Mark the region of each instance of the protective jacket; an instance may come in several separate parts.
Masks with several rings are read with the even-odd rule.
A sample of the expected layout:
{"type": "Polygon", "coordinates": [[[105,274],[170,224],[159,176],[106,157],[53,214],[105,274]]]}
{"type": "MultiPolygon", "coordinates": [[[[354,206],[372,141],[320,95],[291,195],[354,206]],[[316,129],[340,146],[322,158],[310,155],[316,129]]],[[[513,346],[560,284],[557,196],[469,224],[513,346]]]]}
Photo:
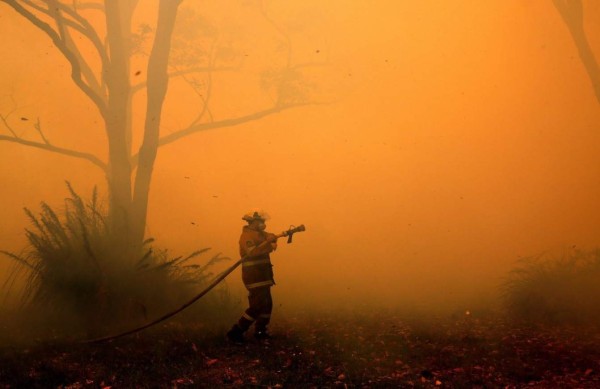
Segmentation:
{"type": "Polygon", "coordinates": [[[276,247],[276,243],[268,244],[261,248],[256,248],[264,241],[271,237],[275,237],[275,235],[267,232],[254,230],[246,226],[243,228],[239,243],[240,247],[240,256],[244,257],[250,252],[249,258],[242,263],[242,279],[247,289],[251,289],[274,285],[273,273],[269,253],[273,251],[276,247]]]}

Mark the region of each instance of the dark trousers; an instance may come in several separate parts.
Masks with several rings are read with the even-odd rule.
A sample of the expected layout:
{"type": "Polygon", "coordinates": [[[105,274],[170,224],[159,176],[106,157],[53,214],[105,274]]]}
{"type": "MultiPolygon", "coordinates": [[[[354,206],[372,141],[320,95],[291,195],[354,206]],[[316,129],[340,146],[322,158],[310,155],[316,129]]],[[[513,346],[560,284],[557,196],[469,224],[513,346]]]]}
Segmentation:
{"type": "Polygon", "coordinates": [[[255,331],[265,331],[268,324],[269,324],[273,305],[270,286],[265,287],[262,287],[250,289],[248,298],[249,302],[249,307],[241,317],[238,323],[239,327],[245,332],[255,321],[255,331]]]}

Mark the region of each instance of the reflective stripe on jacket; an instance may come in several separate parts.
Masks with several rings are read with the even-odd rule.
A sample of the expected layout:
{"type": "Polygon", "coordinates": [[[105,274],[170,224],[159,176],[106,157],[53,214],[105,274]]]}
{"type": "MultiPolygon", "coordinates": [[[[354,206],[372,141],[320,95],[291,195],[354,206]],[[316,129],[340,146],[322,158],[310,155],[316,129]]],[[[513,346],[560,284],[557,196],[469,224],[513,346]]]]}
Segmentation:
{"type": "Polygon", "coordinates": [[[243,257],[250,253],[248,258],[242,264],[242,279],[247,289],[251,289],[261,287],[274,285],[273,273],[269,253],[273,251],[273,245],[266,245],[260,249],[256,249],[259,245],[269,238],[272,234],[262,231],[257,231],[245,226],[242,231],[239,242],[240,248],[240,255],[243,257]]]}

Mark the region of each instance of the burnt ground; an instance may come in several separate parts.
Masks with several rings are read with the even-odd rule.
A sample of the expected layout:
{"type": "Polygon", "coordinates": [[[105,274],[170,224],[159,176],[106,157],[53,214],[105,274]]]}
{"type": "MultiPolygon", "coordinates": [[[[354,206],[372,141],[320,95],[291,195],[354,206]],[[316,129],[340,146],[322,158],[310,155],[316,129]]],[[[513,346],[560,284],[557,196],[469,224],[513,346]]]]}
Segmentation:
{"type": "Polygon", "coordinates": [[[62,388],[203,387],[303,387],[376,388],[380,387],[459,388],[600,388],[600,332],[597,327],[556,327],[510,323],[498,315],[458,315],[441,319],[410,316],[379,311],[359,314],[301,314],[285,317],[276,316],[271,329],[276,338],[266,343],[250,338],[246,345],[238,346],[227,343],[223,335],[225,328],[211,330],[199,325],[168,324],[149,332],[108,343],[88,345],[65,343],[6,346],[0,347],[0,388],[62,388]]]}

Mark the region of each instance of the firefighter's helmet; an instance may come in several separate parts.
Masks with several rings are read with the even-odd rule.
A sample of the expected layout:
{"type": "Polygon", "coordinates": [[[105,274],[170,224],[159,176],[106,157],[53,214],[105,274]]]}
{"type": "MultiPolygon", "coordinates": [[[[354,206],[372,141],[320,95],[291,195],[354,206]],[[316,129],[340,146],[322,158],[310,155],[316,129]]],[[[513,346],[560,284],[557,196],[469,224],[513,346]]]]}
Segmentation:
{"type": "Polygon", "coordinates": [[[256,220],[265,221],[269,218],[267,214],[263,212],[259,211],[253,211],[246,214],[241,218],[249,223],[250,223],[256,220]]]}

